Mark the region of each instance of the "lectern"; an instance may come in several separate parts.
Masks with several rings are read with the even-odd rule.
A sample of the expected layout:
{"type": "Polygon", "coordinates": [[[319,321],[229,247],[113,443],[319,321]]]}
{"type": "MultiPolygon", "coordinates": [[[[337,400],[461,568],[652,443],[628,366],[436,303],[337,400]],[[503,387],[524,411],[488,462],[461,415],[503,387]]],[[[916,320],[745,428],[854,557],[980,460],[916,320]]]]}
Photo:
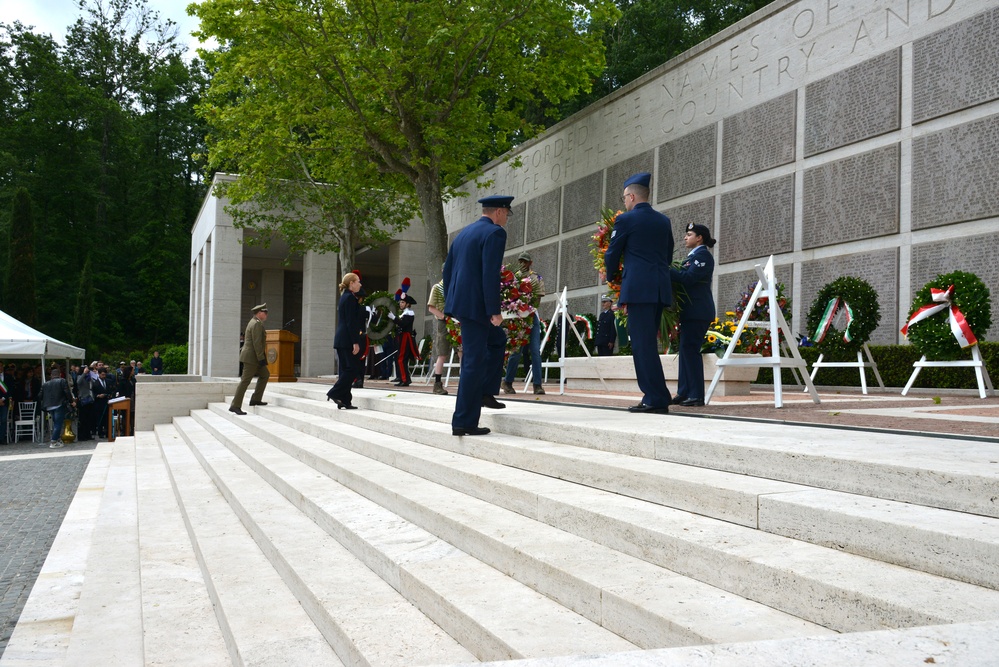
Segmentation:
{"type": "Polygon", "coordinates": [[[297,382],[294,373],[295,343],[299,342],[300,338],[288,330],[266,330],[266,357],[271,382],[297,382]]]}

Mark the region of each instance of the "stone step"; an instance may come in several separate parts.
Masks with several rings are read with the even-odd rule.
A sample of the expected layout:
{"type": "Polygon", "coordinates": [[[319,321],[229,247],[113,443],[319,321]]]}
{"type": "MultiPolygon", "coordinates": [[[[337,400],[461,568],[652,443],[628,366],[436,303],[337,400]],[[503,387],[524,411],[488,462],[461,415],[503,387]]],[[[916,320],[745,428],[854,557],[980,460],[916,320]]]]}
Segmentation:
{"type": "Polygon", "coordinates": [[[105,483],[105,491],[92,536],[92,546],[89,554],[77,611],[66,656],[66,664],[83,666],[134,665],[144,664],[139,545],[134,438],[120,438],[111,445],[112,456],[105,483]]]}
{"type": "Polygon", "coordinates": [[[186,526],[195,549],[233,664],[290,664],[339,666],[344,665],[261,551],[180,435],[178,430],[194,422],[189,416],[175,419],[175,425],[157,425],[155,431],[186,526]]]}
{"type": "MultiPolygon", "coordinates": [[[[223,409],[215,414],[232,422],[228,428],[213,427],[213,434],[233,444],[242,436],[231,429],[245,429],[313,467],[301,470],[301,478],[271,481],[289,495],[302,494],[318,470],[347,483],[377,502],[392,504],[392,510],[553,599],[643,647],[729,641],[751,638],[825,634],[828,630],[727,593],[526,518],[455,491],[394,470],[358,454],[332,447],[330,442],[294,431],[262,418],[235,417],[223,409]]],[[[401,458],[407,442],[346,426],[339,426],[338,445],[353,434],[390,446],[395,445],[401,458]]],[[[257,465],[262,471],[273,470],[277,462],[262,458],[257,465]]],[[[502,473],[505,467],[479,462],[502,473]]],[[[323,516],[312,516],[317,523],[323,523],[323,516]]],[[[302,420],[315,419],[302,413],[302,420]]],[[[468,459],[452,454],[451,459],[468,459]]]]}
{"type": "MultiPolygon", "coordinates": [[[[754,425],[747,429],[742,422],[675,415],[634,415],[622,410],[511,401],[507,410],[484,410],[479,424],[501,433],[700,467],[872,497],[999,518],[999,444],[948,440],[928,436],[850,431],[779,423],[754,425]]],[[[417,393],[358,390],[354,403],[358,406],[403,417],[449,423],[455,398],[417,393]]],[[[295,387],[281,385],[274,393],[325,401],[324,387],[304,385],[295,387]]]]}
{"type": "MultiPolygon", "coordinates": [[[[438,664],[474,660],[474,656],[341,545],[315,522],[294,506],[198,423],[183,421],[181,433],[208,474],[298,600],[345,663],[389,666],[438,664]]],[[[391,539],[404,539],[410,558],[419,559],[426,550],[419,540],[401,536],[397,521],[391,525],[391,539]]],[[[353,495],[345,490],[330,489],[333,495],[353,495]]],[[[285,461],[285,465],[295,467],[295,461],[285,461]]],[[[344,501],[337,497],[337,506],[344,501]]]]}
{"type": "Polygon", "coordinates": [[[63,521],[0,661],[4,667],[53,667],[67,664],[66,655],[75,621],[78,614],[80,598],[91,553],[95,548],[93,538],[103,502],[114,445],[106,443],[97,446],[81,479],[77,492],[68,508],[63,521]]]}
{"type": "MultiPolygon", "coordinates": [[[[988,590],[780,537],[593,489],[587,489],[549,478],[519,487],[509,481],[515,476],[508,470],[503,483],[512,490],[488,491],[491,502],[503,503],[503,497],[537,498],[532,517],[715,586],[724,587],[736,594],[839,630],[848,631],[993,618],[999,610],[999,595],[988,590]]],[[[441,439],[451,438],[448,426],[437,423],[441,439]]],[[[386,401],[396,411],[403,401],[386,401]]],[[[525,512],[523,503],[509,508],[525,512]]]]}
{"type": "Polygon", "coordinates": [[[134,438],[135,451],[140,575],[144,651],[147,664],[203,665],[212,667],[232,664],[212,602],[177,500],[156,435],[151,431],[139,431],[134,438]]]}
{"type": "MultiPolygon", "coordinates": [[[[327,439],[334,435],[331,419],[454,452],[708,516],[974,584],[999,590],[999,519],[825,490],[742,475],[497,433],[475,438],[442,437],[437,421],[425,428],[425,422],[369,411],[338,411],[327,404],[301,398],[278,396],[273,403],[295,410],[291,413],[273,412],[274,420],[303,430],[327,439]],[[305,422],[298,417],[304,413],[317,416],[305,422]]],[[[397,454],[390,454],[388,460],[397,460],[397,454]]]]}
{"type": "MultiPolygon", "coordinates": [[[[231,413],[216,414],[197,410],[191,416],[264,479],[240,481],[262,495],[265,490],[256,488],[268,484],[293,500],[319,524],[465,646],[479,659],[495,659],[566,655],[586,650],[617,651],[635,649],[635,645],[591,622],[374,503],[345,488],[267,442],[247,427],[255,421],[267,435],[280,430],[304,439],[301,434],[258,417],[227,418],[231,413]]],[[[360,478],[371,473],[371,467],[386,467],[345,451],[355,465],[350,474],[360,478]]],[[[331,444],[312,440],[315,447],[331,449],[331,444]]]]}

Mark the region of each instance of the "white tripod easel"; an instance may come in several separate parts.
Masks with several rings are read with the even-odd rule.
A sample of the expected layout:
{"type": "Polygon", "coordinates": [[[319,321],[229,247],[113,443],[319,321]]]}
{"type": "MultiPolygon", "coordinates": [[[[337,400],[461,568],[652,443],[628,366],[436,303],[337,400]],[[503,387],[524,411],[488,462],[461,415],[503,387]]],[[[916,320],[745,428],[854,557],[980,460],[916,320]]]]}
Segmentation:
{"type": "Polygon", "coordinates": [[[820,403],[820,399],[808,374],[806,363],[800,355],[794,343],[795,339],[785,319],[777,302],[777,289],[772,254],[763,268],[758,264],[754,267],[758,276],[758,281],[737,328],[732,337],[723,357],[716,362],[717,369],[705,397],[705,404],[709,403],[712,395],[727,366],[746,366],[769,367],[773,369],[775,408],[783,407],[781,370],[787,367],[800,374],[814,403],[820,403]],[[731,358],[743,330],[747,328],[768,328],[771,339],[771,357],[731,358]],[[754,304],[761,298],[767,299],[769,310],[769,321],[750,321],[754,304]],[[785,340],[789,342],[786,348],[792,357],[781,357],[780,332],[784,334],[785,340]]]}
{"type": "MultiPolygon", "coordinates": [[[[560,395],[565,393],[564,388],[566,379],[564,369],[566,331],[572,331],[579,341],[587,357],[592,357],[581,335],[573,325],[575,319],[568,313],[567,288],[565,286],[558,298],[557,305],[539,348],[543,351],[557,321],[561,320],[563,324],[561,328],[563,333],[560,337],[559,357],[557,362],[542,362],[541,366],[545,369],[552,368],[560,368],[559,391],[560,395]]],[[[525,392],[532,379],[533,369],[528,371],[525,381],[525,392]]],[[[606,386],[603,378],[601,376],[600,381],[606,386]]]]}

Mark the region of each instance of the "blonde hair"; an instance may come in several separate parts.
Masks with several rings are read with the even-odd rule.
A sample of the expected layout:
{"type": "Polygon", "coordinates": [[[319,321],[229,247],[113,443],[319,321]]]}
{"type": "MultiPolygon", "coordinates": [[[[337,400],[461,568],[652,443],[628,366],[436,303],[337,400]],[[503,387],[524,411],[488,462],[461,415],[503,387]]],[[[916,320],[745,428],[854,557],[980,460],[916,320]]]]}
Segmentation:
{"type": "Polygon", "coordinates": [[[339,286],[340,292],[344,292],[344,291],[349,289],[350,285],[355,281],[360,280],[356,273],[345,273],[339,286]]]}

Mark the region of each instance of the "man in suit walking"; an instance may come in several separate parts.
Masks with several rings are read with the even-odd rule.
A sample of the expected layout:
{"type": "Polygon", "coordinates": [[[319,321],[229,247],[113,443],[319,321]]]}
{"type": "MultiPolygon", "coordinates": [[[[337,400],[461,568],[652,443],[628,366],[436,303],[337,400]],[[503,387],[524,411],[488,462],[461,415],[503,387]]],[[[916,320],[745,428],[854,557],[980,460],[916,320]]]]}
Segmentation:
{"type": "Polygon", "coordinates": [[[460,321],[463,350],[455,411],[452,418],[452,435],[482,435],[490,432],[488,428],[477,426],[482,407],[501,408],[506,407],[494,398],[499,391],[506,338],[500,310],[500,274],[507,235],[505,230],[513,197],[496,195],[477,200],[482,206],[482,217],[458,233],[451,246],[443,270],[446,314],[460,321]]]}
{"type": "Polygon", "coordinates": [[[243,370],[229,411],[239,415],[247,414],[241,409],[244,396],[250,382],[254,376],[258,377],[254,391],[249,402],[249,406],[262,405],[268,405],[261,400],[269,378],[266,355],[266,334],[263,324],[266,320],[268,315],[267,304],[256,305],[252,310],[253,315],[248,323],[244,333],[245,342],[240,353],[239,359],[243,366],[243,370]]]}
{"type": "Polygon", "coordinates": [[[615,279],[624,261],[619,304],[627,316],[637,381],[643,394],[642,402],[628,409],[633,413],[667,413],[672,398],[666,386],[656,341],[663,309],[672,304],[670,269],[674,246],[671,224],[668,217],[654,210],[649,202],[651,173],[638,173],[625,180],[622,200],[627,212],[618,216],[605,257],[606,278],[615,279]]]}

